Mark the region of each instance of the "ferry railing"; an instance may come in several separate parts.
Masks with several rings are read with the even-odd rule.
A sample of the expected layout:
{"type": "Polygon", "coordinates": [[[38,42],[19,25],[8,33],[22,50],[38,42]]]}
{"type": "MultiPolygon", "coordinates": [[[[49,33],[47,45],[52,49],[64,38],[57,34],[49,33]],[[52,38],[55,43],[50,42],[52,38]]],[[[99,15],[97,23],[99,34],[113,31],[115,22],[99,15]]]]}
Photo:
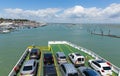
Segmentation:
{"type": "Polygon", "coordinates": [[[25,59],[28,54],[30,49],[27,48],[22,55],[12,70],[9,74],[8,76],[16,76],[20,69],[20,68],[22,65],[25,59]]]}
{"type": "Polygon", "coordinates": [[[48,44],[49,48],[51,44],[66,44],[77,49],[86,53],[96,59],[102,59],[110,63],[110,64],[112,67],[112,71],[113,71],[119,75],[117,76],[120,76],[120,68],[111,63],[109,61],[98,55],[92,51],[82,47],[74,44],[70,42],[64,41],[49,41],[48,44]]]}

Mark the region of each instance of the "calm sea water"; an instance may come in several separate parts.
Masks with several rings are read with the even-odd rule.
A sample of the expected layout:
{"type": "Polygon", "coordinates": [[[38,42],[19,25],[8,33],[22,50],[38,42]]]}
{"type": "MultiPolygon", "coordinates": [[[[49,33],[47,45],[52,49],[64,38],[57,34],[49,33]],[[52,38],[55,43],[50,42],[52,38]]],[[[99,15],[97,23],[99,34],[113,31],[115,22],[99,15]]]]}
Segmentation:
{"type": "Polygon", "coordinates": [[[109,29],[110,31],[111,29],[111,34],[114,34],[120,36],[120,25],[116,25],[96,24],[78,24],[74,25],[70,24],[48,24],[48,26],[31,29],[24,29],[7,34],[0,34],[0,70],[0,76],[7,76],[8,74],[16,63],[26,48],[28,46],[34,43],[34,44],[43,46],[47,46],[47,42],[51,40],[64,40],[69,41],[76,44],[91,50],[95,52],[101,56],[105,58],[117,66],[119,66],[120,67],[120,47],[120,38],[102,37],[103,36],[92,35],[87,32],[87,29],[92,29],[92,30],[96,29],[95,31],[99,33],[99,29],[102,28],[103,32],[107,34],[109,29]]]}

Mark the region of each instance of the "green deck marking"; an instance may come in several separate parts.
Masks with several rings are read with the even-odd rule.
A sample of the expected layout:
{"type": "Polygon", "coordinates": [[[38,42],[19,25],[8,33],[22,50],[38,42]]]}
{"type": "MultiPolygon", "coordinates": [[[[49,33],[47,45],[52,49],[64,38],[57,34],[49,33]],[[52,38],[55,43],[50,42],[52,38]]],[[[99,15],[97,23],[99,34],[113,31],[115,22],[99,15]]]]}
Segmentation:
{"type": "Polygon", "coordinates": [[[62,51],[63,51],[61,47],[60,46],[59,44],[58,46],[61,52],[62,51]]]}
{"type": "Polygon", "coordinates": [[[54,50],[52,51],[58,52],[60,49],[56,46],[58,45],[52,45],[50,46],[55,48],[51,48],[54,50]]]}
{"type": "Polygon", "coordinates": [[[41,50],[41,55],[39,63],[38,74],[38,76],[42,76],[40,75],[44,73],[40,73],[43,71],[42,68],[43,55],[42,51],[41,50]]]}
{"type": "Polygon", "coordinates": [[[70,52],[71,50],[71,54],[73,52],[68,46],[64,44],[69,50],[70,52]]]}
{"type": "Polygon", "coordinates": [[[68,55],[70,52],[68,48],[66,48],[63,44],[59,45],[61,46],[67,56],[68,56],[68,55]]]}
{"type": "Polygon", "coordinates": [[[57,76],[61,76],[59,72],[57,71],[59,71],[58,68],[58,67],[54,54],[52,47],[51,48],[51,52],[52,52],[55,65],[56,70],[57,72],[57,76]]]}

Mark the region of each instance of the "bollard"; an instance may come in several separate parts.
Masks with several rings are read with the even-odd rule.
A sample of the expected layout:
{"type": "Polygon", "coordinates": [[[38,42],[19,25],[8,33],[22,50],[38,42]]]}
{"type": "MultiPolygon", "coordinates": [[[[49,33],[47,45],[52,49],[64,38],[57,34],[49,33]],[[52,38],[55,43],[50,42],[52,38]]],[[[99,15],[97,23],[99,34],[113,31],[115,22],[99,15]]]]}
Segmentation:
{"type": "Polygon", "coordinates": [[[14,69],[15,74],[17,74],[19,70],[19,66],[15,66],[14,69]]]}

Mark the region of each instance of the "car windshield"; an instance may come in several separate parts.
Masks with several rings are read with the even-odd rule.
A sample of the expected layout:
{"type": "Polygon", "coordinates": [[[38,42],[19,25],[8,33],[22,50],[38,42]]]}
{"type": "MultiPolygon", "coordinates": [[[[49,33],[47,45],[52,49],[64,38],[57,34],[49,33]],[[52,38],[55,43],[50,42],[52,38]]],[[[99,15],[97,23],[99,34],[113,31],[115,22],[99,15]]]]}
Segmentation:
{"type": "Polygon", "coordinates": [[[37,52],[39,50],[37,49],[32,49],[31,52],[37,52]]]}
{"type": "Polygon", "coordinates": [[[111,68],[109,67],[103,67],[104,70],[111,70],[111,68]]]}
{"type": "Polygon", "coordinates": [[[23,71],[25,71],[32,70],[32,66],[24,66],[23,71]]]}
{"type": "Polygon", "coordinates": [[[67,57],[63,56],[59,58],[64,59],[67,57]]]}
{"type": "Polygon", "coordinates": [[[105,63],[105,61],[103,60],[96,60],[96,62],[101,63],[105,63]]]}
{"type": "Polygon", "coordinates": [[[77,56],[82,56],[78,53],[76,53],[77,56]]]}
{"type": "Polygon", "coordinates": [[[52,54],[44,54],[44,57],[47,58],[52,57],[52,54]]]}
{"type": "Polygon", "coordinates": [[[78,61],[84,61],[84,58],[78,58],[78,61]]]}
{"type": "Polygon", "coordinates": [[[31,53],[29,54],[37,54],[38,50],[36,49],[32,49],[31,53]]]}
{"type": "Polygon", "coordinates": [[[71,73],[73,74],[68,74],[68,76],[78,76],[78,73],[71,73]]]}
{"type": "Polygon", "coordinates": [[[31,52],[31,55],[36,55],[38,53],[36,52],[31,52]]]}

